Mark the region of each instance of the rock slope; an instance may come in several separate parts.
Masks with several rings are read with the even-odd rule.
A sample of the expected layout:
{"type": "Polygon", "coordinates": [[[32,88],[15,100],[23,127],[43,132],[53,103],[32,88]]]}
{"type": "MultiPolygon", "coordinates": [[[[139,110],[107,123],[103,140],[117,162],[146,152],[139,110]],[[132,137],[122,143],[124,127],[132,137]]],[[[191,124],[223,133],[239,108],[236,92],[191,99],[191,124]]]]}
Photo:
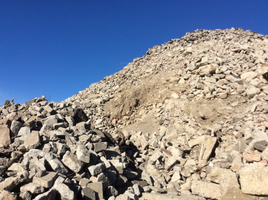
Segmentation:
{"type": "Polygon", "coordinates": [[[174,39],[160,46],[157,45],[147,51],[145,56],[135,59],[121,70],[60,103],[47,102],[45,97],[32,99],[24,104],[14,104],[13,100],[7,101],[0,109],[0,168],[1,180],[0,184],[1,198],[20,199],[140,199],[254,199],[266,199],[268,195],[268,166],[268,138],[267,134],[268,120],[268,36],[233,28],[224,30],[197,30],[191,33],[187,33],[180,39],[174,39]]]}

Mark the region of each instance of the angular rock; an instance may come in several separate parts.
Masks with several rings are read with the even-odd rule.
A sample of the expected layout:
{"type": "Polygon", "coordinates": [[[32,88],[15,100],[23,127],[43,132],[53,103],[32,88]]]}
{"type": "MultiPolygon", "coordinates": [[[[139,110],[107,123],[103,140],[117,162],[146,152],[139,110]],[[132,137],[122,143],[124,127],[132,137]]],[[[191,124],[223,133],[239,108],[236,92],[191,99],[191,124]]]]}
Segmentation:
{"type": "Polygon", "coordinates": [[[258,76],[258,73],[254,72],[247,72],[242,74],[241,73],[241,77],[242,81],[244,79],[253,79],[258,76]]]}
{"type": "Polygon", "coordinates": [[[105,165],[103,163],[99,163],[99,164],[88,167],[88,170],[92,176],[94,176],[100,173],[105,169],[105,165]]]}
{"type": "Polygon", "coordinates": [[[93,190],[90,188],[86,187],[82,189],[82,193],[83,199],[88,200],[95,200],[99,199],[97,197],[97,193],[93,190]]]}
{"type": "Polygon", "coordinates": [[[84,121],[84,122],[88,121],[88,118],[83,110],[79,108],[78,108],[76,109],[75,110],[73,116],[73,117],[75,121],[75,123],[78,123],[84,121]]]}
{"type": "Polygon", "coordinates": [[[28,127],[21,127],[18,133],[18,136],[24,136],[28,135],[31,131],[32,130],[28,127]]]}
{"type": "Polygon", "coordinates": [[[58,192],[60,193],[61,199],[69,200],[73,200],[74,198],[74,193],[67,185],[63,183],[64,179],[63,177],[58,177],[55,182],[53,186],[57,191],[58,192]]]}
{"type": "Polygon", "coordinates": [[[16,200],[17,199],[16,195],[13,194],[8,191],[4,190],[2,192],[1,190],[0,196],[0,200],[16,200]]]}
{"type": "Polygon", "coordinates": [[[66,174],[68,173],[68,170],[66,168],[58,158],[57,160],[57,157],[52,153],[46,153],[44,157],[45,157],[46,161],[47,160],[51,167],[54,171],[59,173],[66,174]]]}
{"type": "Polygon", "coordinates": [[[22,123],[18,121],[14,120],[13,120],[11,124],[10,130],[11,134],[11,138],[12,137],[18,136],[17,135],[22,125],[22,123]]]}
{"type": "Polygon", "coordinates": [[[41,177],[33,177],[33,181],[32,182],[40,185],[46,188],[50,188],[53,184],[55,180],[58,176],[59,175],[55,172],[48,172],[47,174],[41,177]]]}
{"type": "Polygon", "coordinates": [[[121,194],[117,196],[116,199],[117,200],[131,200],[131,198],[126,194],[121,194]]]}
{"type": "Polygon", "coordinates": [[[203,75],[210,74],[214,74],[217,68],[217,65],[215,64],[209,64],[211,65],[207,65],[199,68],[200,72],[198,73],[202,76],[203,75]]]}
{"type": "Polygon", "coordinates": [[[31,172],[34,168],[35,173],[34,175],[38,177],[40,177],[46,174],[46,169],[44,165],[41,161],[36,158],[38,157],[33,157],[30,161],[29,165],[29,169],[31,172]]]}
{"type": "Polygon", "coordinates": [[[107,149],[107,142],[97,142],[99,143],[95,143],[94,146],[94,151],[97,152],[103,151],[107,149]]]}
{"type": "Polygon", "coordinates": [[[172,195],[166,194],[161,194],[147,193],[143,193],[142,197],[145,199],[150,200],[205,200],[205,198],[192,195],[183,195],[183,194],[179,196],[172,195]]]}
{"type": "Polygon", "coordinates": [[[193,194],[198,195],[202,197],[214,199],[218,199],[221,195],[221,193],[220,186],[217,184],[201,181],[195,180],[193,180],[191,186],[192,195],[193,194]]]}
{"type": "Polygon", "coordinates": [[[166,158],[165,166],[166,170],[170,170],[178,161],[178,157],[173,156],[169,157],[167,160],[166,158]]]}
{"type": "Polygon", "coordinates": [[[103,199],[103,184],[102,182],[98,182],[96,183],[91,183],[87,184],[87,185],[86,187],[91,189],[95,191],[96,193],[97,198],[102,199],[103,199]]]}
{"type": "Polygon", "coordinates": [[[256,150],[254,151],[248,150],[250,151],[245,151],[243,154],[244,161],[245,160],[249,162],[255,162],[253,161],[258,162],[261,160],[261,153],[260,153],[257,151],[256,150]]]}
{"type": "Polygon", "coordinates": [[[20,192],[27,192],[27,191],[32,193],[33,194],[39,194],[44,192],[45,190],[44,186],[42,186],[36,183],[29,183],[25,185],[24,184],[21,188],[20,186],[20,192]]]}
{"type": "Polygon", "coordinates": [[[217,139],[217,138],[209,136],[204,136],[201,146],[201,148],[199,158],[199,166],[204,166],[207,162],[209,158],[216,143],[217,139]]]}
{"type": "Polygon", "coordinates": [[[68,165],[68,168],[75,172],[79,172],[81,170],[82,164],[77,158],[77,156],[69,151],[67,151],[64,155],[62,159],[62,161],[67,167],[68,165]]]}
{"type": "Polygon", "coordinates": [[[10,137],[10,131],[7,125],[0,125],[0,145],[4,147],[7,147],[10,143],[11,142],[10,137]]]}
{"type": "Polygon", "coordinates": [[[76,155],[77,155],[78,160],[83,162],[85,163],[89,163],[90,161],[90,153],[88,149],[83,145],[82,144],[78,144],[77,149],[76,155]]]}
{"type": "Polygon", "coordinates": [[[253,97],[258,94],[260,93],[260,89],[254,86],[252,86],[246,90],[247,96],[252,97],[253,97]]]}
{"type": "Polygon", "coordinates": [[[258,141],[254,143],[253,147],[255,147],[253,148],[262,152],[263,151],[264,151],[268,143],[266,140],[261,140],[263,141],[258,141]]]}
{"type": "Polygon", "coordinates": [[[25,145],[27,149],[34,149],[40,146],[41,145],[40,136],[38,131],[32,131],[30,134],[26,135],[24,142],[24,146],[25,145]]]}
{"type": "Polygon", "coordinates": [[[9,177],[4,180],[5,181],[0,182],[0,191],[3,190],[11,191],[22,181],[17,177],[9,177]]]}
{"type": "Polygon", "coordinates": [[[51,189],[44,193],[38,195],[33,199],[36,200],[56,200],[57,190],[56,190],[53,188],[51,188],[51,189]]]}
{"type": "Polygon", "coordinates": [[[241,189],[243,193],[254,195],[268,195],[268,188],[266,187],[268,183],[268,168],[266,167],[258,167],[246,165],[239,169],[239,173],[241,189]]]}

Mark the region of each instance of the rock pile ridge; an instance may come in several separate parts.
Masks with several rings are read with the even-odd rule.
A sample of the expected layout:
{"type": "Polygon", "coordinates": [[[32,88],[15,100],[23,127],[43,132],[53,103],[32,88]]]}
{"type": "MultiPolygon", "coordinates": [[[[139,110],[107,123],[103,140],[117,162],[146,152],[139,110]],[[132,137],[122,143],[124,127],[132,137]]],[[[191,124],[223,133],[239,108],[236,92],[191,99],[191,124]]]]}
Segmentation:
{"type": "Polygon", "coordinates": [[[192,200],[215,199],[227,200],[231,199],[260,200],[268,199],[268,134],[268,37],[254,32],[231,28],[224,30],[197,30],[191,33],[187,33],[180,39],[173,39],[161,46],[157,45],[147,51],[143,57],[135,59],[121,70],[71,97],[62,102],[48,102],[45,97],[35,98],[24,104],[15,104],[13,100],[5,102],[4,106],[0,107],[0,199],[107,199],[111,200],[132,199],[169,199],[192,200]]]}

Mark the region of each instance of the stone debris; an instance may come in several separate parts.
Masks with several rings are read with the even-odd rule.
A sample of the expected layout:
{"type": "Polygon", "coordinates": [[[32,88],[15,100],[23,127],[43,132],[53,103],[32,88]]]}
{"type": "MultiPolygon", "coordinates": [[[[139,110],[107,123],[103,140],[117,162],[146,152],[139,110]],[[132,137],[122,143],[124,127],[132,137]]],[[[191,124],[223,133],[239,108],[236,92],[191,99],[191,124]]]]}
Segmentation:
{"type": "Polygon", "coordinates": [[[62,102],[48,102],[45,97],[35,98],[24,104],[16,104],[8,99],[0,109],[0,199],[34,199],[39,200],[52,199],[107,199],[111,200],[128,199],[186,199],[199,200],[208,199],[244,199],[259,200],[267,198],[268,163],[268,95],[268,37],[254,32],[231,28],[224,30],[197,30],[191,33],[187,33],[180,39],[173,39],[161,46],[157,45],[147,51],[145,56],[135,59],[121,70],[71,97],[62,102]]]}

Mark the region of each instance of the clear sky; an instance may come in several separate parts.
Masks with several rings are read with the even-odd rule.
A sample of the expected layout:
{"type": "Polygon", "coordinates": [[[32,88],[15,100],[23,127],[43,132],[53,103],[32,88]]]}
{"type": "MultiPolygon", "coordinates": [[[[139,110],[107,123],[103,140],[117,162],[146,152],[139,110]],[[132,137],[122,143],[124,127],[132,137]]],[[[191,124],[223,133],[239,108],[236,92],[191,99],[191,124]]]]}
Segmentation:
{"type": "Polygon", "coordinates": [[[60,102],[86,88],[92,83],[101,81],[105,76],[118,72],[135,58],[143,56],[149,48],[166,43],[171,39],[180,38],[187,32],[191,32],[197,29],[211,29],[241,28],[266,35],[268,34],[268,0],[80,0],[76,1],[72,0],[0,0],[0,105],[3,105],[5,100],[15,98],[14,103],[23,103],[35,97],[40,97],[44,95],[51,101],[60,102]]]}

